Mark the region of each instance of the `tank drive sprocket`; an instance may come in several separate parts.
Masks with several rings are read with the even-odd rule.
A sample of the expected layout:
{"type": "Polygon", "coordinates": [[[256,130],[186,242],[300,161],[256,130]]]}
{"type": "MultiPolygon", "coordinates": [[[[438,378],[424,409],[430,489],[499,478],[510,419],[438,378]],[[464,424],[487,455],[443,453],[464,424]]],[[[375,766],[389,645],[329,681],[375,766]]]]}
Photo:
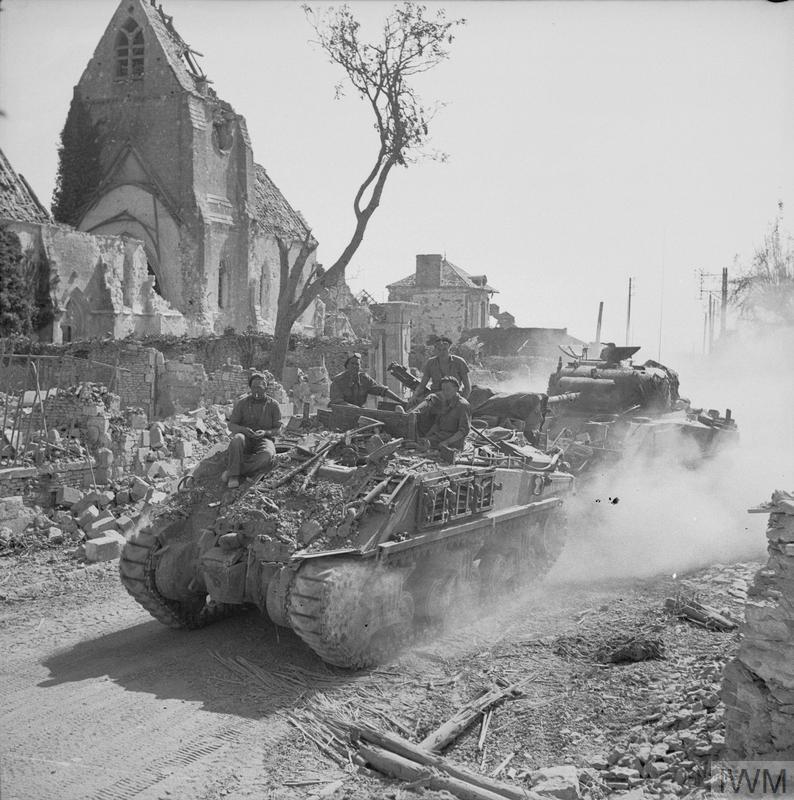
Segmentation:
{"type": "Polygon", "coordinates": [[[155,579],[157,552],[161,546],[154,529],[150,525],[135,531],[124,545],[119,561],[119,569],[121,582],[132,597],[156,619],[170,628],[196,629],[229,616],[239,608],[226,604],[208,603],[205,594],[197,595],[195,601],[182,601],[166,598],[158,592],[155,579]]]}

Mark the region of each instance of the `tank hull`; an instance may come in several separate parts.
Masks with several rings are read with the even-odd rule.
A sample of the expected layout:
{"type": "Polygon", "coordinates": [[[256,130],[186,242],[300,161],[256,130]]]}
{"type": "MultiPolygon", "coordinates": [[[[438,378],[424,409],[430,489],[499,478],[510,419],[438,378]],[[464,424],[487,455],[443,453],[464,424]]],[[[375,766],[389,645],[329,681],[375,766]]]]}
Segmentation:
{"type": "MultiPolygon", "coordinates": [[[[243,522],[230,523],[220,512],[211,520],[204,502],[198,502],[191,515],[157,521],[135,533],[123,550],[120,565],[122,582],[133,597],[158,620],[173,628],[196,628],[253,604],[277,625],[290,628],[324,660],[339,667],[355,668],[377,664],[420,632],[446,624],[460,608],[473,616],[484,602],[529,589],[556,559],[564,540],[563,501],[573,488],[573,477],[558,471],[534,472],[523,469],[452,466],[419,473],[373,474],[356,493],[349,487],[344,495],[345,523],[327,526],[309,545],[295,547],[278,540],[278,517],[260,511],[264,505],[255,499],[243,522]],[[350,528],[342,544],[338,533],[349,520],[350,528]]],[[[278,501],[284,507],[299,487],[287,486],[278,501]]],[[[263,489],[262,498],[278,496],[263,489]]],[[[309,518],[300,530],[310,529],[309,518]]]]}

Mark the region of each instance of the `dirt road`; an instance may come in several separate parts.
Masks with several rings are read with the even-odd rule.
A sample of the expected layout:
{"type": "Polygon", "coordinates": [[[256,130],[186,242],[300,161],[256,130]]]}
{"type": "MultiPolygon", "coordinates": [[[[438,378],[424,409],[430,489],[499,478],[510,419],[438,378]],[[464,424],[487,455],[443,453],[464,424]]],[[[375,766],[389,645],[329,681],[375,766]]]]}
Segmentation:
{"type": "Polygon", "coordinates": [[[487,770],[514,750],[516,767],[536,767],[569,761],[584,764],[588,755],[606,751],[647,708],[653,690],[680,682],[694,665],[722,660],[734,646],[736,635],[705,632],[665,618],[660,610],[664,597],[679,589],[671,577],[590,585],[545,584],[522,601],[452,633],[419,644],[392,664],[375,671],[351,673],[326,667],[289,631],[279,630],[256,613],[247,613],[196,633],[174,632],[154,621],[120,588],[114,564],[67,571],[35,585],[25,585],[8,572],[21,567],[5,558],[0,587],[6,586],[0,640],[2,653],[2,754],[0,797],[4,800],[124,800],[311,797],[342,782],[338,797],[386,797],[388,787],[374,777],[361,776],[329,759],[290,722],[289,711],[311,703],[319,690],[339,703],[378,715],[408,736],[422,736],[495,677],[510,680],[531,674],[536,678],[526,697],[501,707],[484,754],[476,750],[477,730],[457,743],[453,757],[487,770]],[[596,637],[599,631],[652,623],[663,630],[669,659],[607,670],[555,653],[555,637],[575,634],[596,637]],[[251,662],[261,668],[260,680],[244,680],[220,659],[251,662]]]}

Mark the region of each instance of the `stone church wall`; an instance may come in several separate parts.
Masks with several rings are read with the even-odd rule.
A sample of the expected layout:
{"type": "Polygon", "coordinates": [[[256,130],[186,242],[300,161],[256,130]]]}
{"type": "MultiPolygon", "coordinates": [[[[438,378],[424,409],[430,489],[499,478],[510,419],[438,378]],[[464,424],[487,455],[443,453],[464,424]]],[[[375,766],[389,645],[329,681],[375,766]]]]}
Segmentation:
{"type": "Polygon", "coordinates": [[[767,532],[769,560],[757,574],[748,596],[742,640],[736,658],[726,666],[722,696],[726,706],[726,745],[725,756],[729,759],[779,761],[794,760],[794,494],[777,490],[763,509],[770,511],[767,532]]]}

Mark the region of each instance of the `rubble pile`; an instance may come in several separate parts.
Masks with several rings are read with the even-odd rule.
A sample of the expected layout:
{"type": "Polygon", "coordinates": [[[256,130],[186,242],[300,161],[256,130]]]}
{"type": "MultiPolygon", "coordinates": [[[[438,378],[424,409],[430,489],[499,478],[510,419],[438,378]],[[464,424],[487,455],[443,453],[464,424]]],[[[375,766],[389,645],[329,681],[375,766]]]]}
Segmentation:
{"type": "Polygon", "coordinates": [[[278,551],[282,546],[293,552],[310,545],[312,550],[321,551],[330,547],[338,548],[354,531],[353,525],[346,520],[348,494],[340,484],[322,480],[312,484],[305,492],[298,492],[303,476],[298,476],[293,482],[272,490],[260,484],[241,494],[228,504],[228,512],[216,521],[216,533],[239,532],[244,538],[243,544],[256,539],[260,546],[275,546],[278,551]]]}
{"type": "Polygon", "coordinates": [[[200,408],[186,414],[178,414],[161,421],[151,423],[141,409],[127,408],[123,417],[114,420],[113,431],[113,449],[118,458],[114,472],[117,476],[122,472],[144,475],[150,478],[158,477],[158,469],[151,464],[173,458],[171,477],[203,458],[207,451],[218,442],[228,439],[226,420],[229,409],[225,406],[210,406],[200,408]]]}
{"type": "Polygon", "coordinates": [[[66,485],[57,490],[53,508],[45,509],[38,505],[31,507],[25,505],[21,496],[5,498],[0,505],[0,556],[22,550],[32,550],[67,544],[75,545],[74,556],[91,561],[103,561],[118,557],[127,533],[135,527],[148,506],[164,502],[168,495],[140,477],[133,477],[128,482],[111,487],[95,487],[87,492],[66,485]]]}
{"type": "Polygon", "coordinates": [[[765,566],[758,572],[748,593],[742,641],[735,659],[726,667],[723,696],[727,709],[726,757],[738,759],[794,760],[794,494],[780,490],[773,492],[771,501],[750,511],[770,514],[766,532],[769,557],[765,566]]]}
{"type": "Polygon", "coordinates": [[[616,746],[606,755],[590,759],[591,770],[584,773],[584,783],[592,779],[609,791],[624,791],[642,786],[646,794],[681,795],[703,786],[710,775],[710,762],[721,753],[724,746],[725,711],[719,695],[722,666],[715,663],[702,669],[695,682],[683,687],[671,687],[666,690],[667,698],[660,696],[651,706],[642,724],[631,729],[627,743],[622,746],[616,746]]]}

